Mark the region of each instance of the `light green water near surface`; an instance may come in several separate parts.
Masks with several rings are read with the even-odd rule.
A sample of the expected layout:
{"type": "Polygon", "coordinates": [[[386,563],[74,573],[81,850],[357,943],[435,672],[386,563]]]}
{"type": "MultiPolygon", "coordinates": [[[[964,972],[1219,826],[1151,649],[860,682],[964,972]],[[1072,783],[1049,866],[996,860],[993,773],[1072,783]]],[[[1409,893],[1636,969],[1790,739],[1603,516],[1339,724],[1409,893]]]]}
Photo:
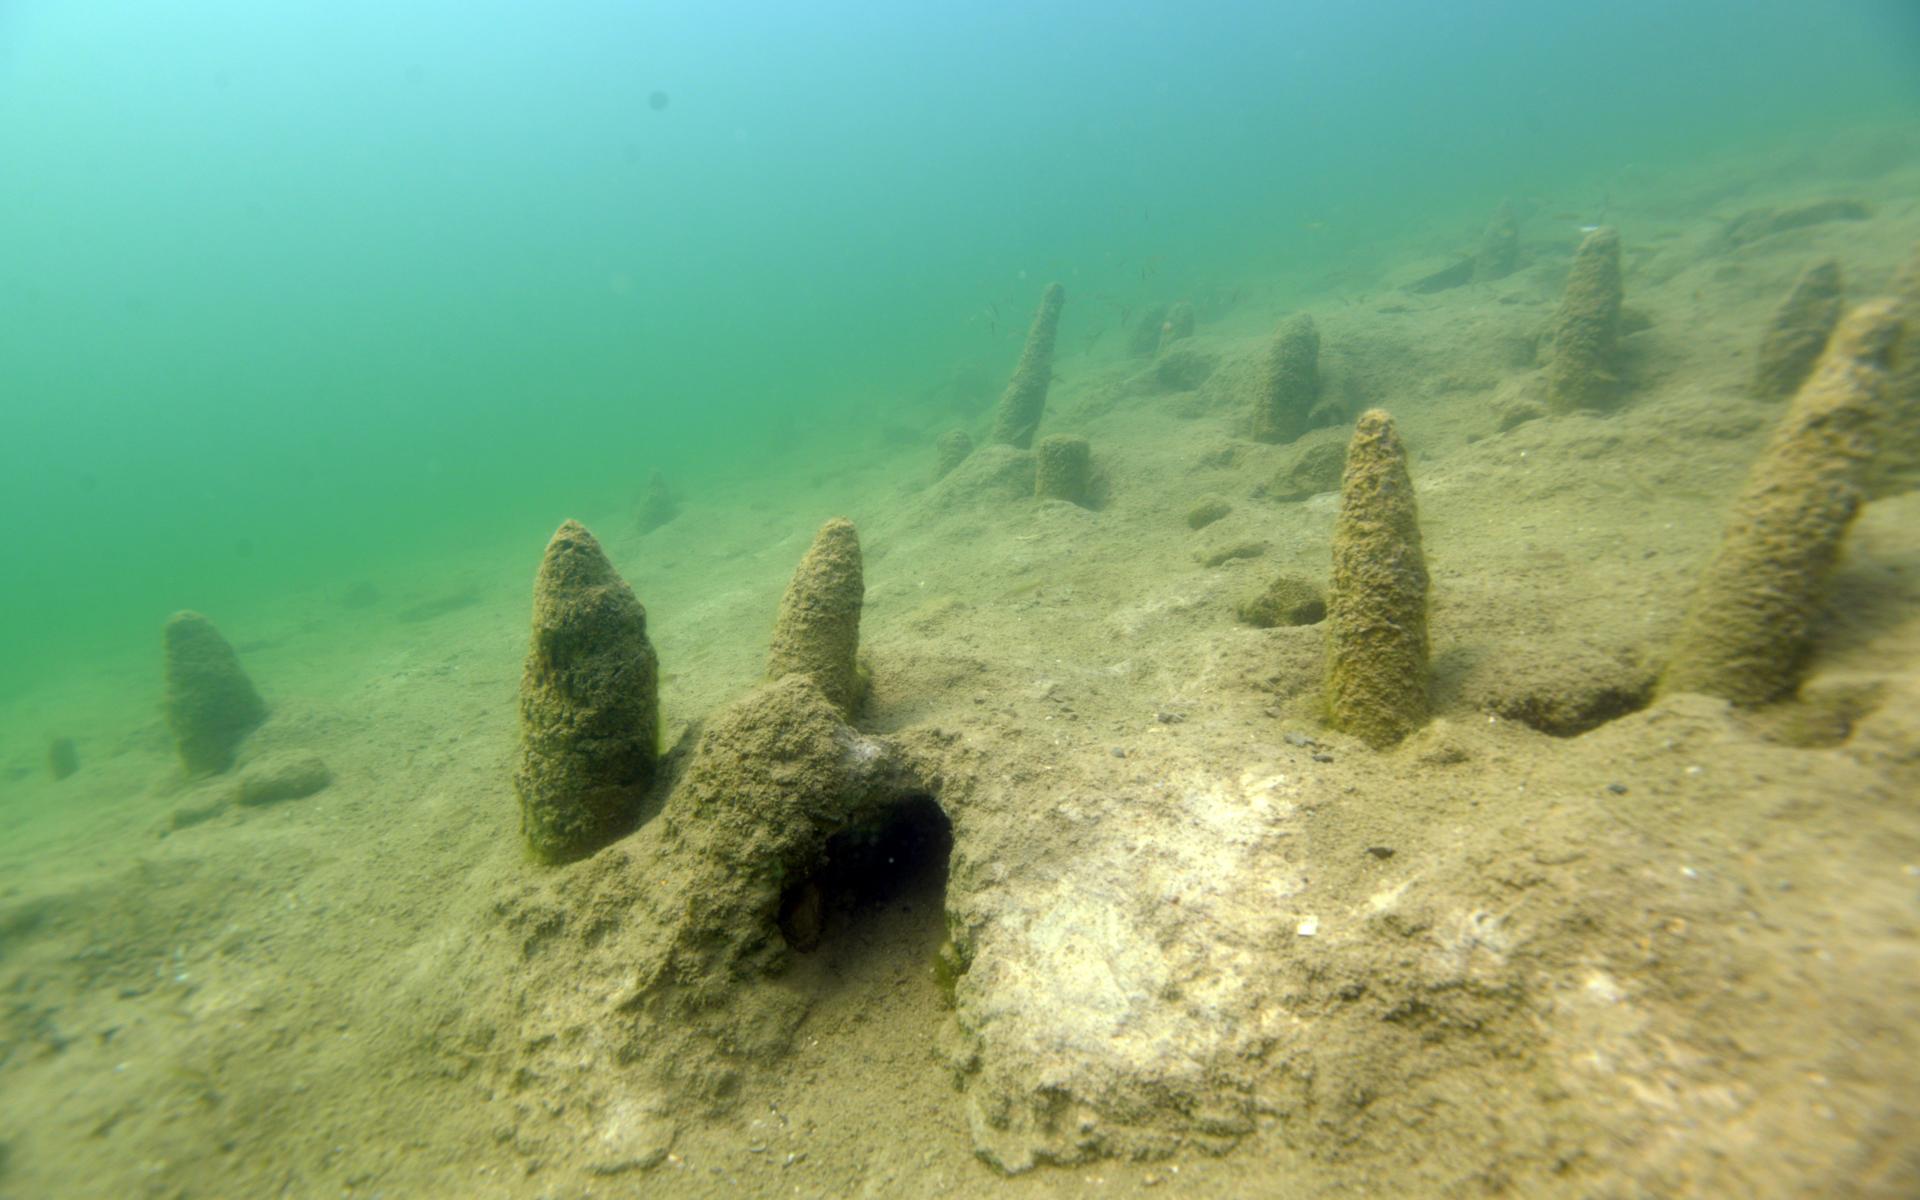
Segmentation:
{"type": "Polygon", "coordinates": [[[22,2],[0,12],[0,698],[21,699],[89,662],[151,661],[165,614],[194,606],[238,632],[294,594],[343,593],[362,579],[431,594],[436,563],[476,547],[519,546],[526,566],[560,517],[624,508],[656,467],[684,494],[722,504],[730,490],[809,478],[823,453],[875,434],[891,411],[912,412],[960,366],[999,386],[1043,282],[1068,284],[1062,361],[1118,351],[1123,316],[1175,294],[1224,307],[1240,289],[1319,295],[1469,239],[1493,201],[1511,194],[1597,221],[1609,215],[1606,179],[1745,144],[1912,119],[1920,109],[1920,23],[1905,3],[1722,0],[1577,6],[1484,2],[1044,5],[459,3],[22,2]]]}

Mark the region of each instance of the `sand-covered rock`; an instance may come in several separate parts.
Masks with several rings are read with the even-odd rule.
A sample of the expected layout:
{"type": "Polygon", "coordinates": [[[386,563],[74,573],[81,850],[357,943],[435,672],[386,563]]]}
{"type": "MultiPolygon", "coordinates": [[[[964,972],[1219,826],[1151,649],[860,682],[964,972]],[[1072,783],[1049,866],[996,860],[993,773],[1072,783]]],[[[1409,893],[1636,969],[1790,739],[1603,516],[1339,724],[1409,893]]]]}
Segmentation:
{"type": "Polygon", "coordinates": [[[1189,529],[1199,530],[1229,515],[1232,511],[1232,505],[1223,499],[1216,497],[1210,497],[1194,504],[1187,512],[1185,520],[1189,529]]]}
{"type": "Polygon", "coordinates": [[[1766,207],[1747,210],[1728,222],[1721,233],[1723,248],[1736,249],[1781,233],[1837,221],[1863,221],[1871,215],[1870,207],[1856,198],[1832,197],[1776,207],[1766,207]]]}
{"type": "Polygon", "coordinates": [[[1506,639],[1481,663],[1477,663],[1462,687],[1462,700],[1478,709],[1558,737],[1575,736],[1642,708],[1652,695],[1656,669],[1634,654],[1583,644],[1570,644],[1564,639],[1506,639]]]}
{"type": "Polygon", "coordinates": [[[1149,374],[1154,390],[1180,392],[1197,390],[1214,375],[1219,365],[1219,355],[1205,348],[1186,344],[1179,344],[1162,352],[1156,359],[1149,374]]]}
{"type": "Polygon", "coordinates": [[[1299,576],[1283,574],[1272,578],[1260,592],[1241,601],[1235,608],[1236,616],[1243,622],[1258,628],[1268,628],[1316,624],[1325,618],[1327,610],[1325,596],[1321,589],[1311,581],[1299,576]]]}
{"type": "Polygon", "coordinates": [[[673,932],[675,951],[683,977],[691,955],[698,958],[697,978],[718,974],[732,981],[773,973],[785,952],[778,929],[783,899],[821,865],[828,836],[878,816],[880,808],[922,786],[913,764],[885,740],[862,736],[844,722],[837,707],[807,674],[790,674],[766,684],[730,707],[703,731],[687,770],[662,816],[671,854],[684,857],[696,877],[687,894],[699,898],[673,932]]]}
{"type": "Polygon", "coordinates": [[[233,801],[244,806],[258,807],[311,796],[326,788],[332,781],[332,773],[320,756],[310,752],[284,752],[263,757],[245,765],[238,774],[233,791],[233,801]]]}
{"type": "Polygon", "coordinates": [[[1314,440],[1297,442],[1285,463],[1267,486],[1266,493],[1272,499],[1289,502],[1305,500],[1313,496],[1338,490],[1346,458],[1345,438],[1336,432],[1324,435],[1316,434],[1314,440]]]}
{"type": "Polygon", "coordinates": [[[959,462],[954,469],[927,489],[919,500],[925,511],[938,512],[1032,497],[1035,487],[1036,457],[1033,451],[995,444],[984,444],[959,462]]]}
{"type": "Polygon", "coordinates": [[[1193,560],[1204,568],[1217,568],[1232,562],[1262,557],[1270,550],[1270,543],[1261,539],[1240,539],[1215,545],[1196,552],[1193,560]]]}

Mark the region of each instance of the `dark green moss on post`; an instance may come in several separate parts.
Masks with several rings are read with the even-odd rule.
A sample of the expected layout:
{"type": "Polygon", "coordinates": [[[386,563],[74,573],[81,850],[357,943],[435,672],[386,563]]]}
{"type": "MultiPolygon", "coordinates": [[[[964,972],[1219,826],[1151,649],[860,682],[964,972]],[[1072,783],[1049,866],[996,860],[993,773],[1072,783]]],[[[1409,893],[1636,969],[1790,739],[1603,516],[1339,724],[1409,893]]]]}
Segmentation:
{"type": "Polygon", "coordinates": [[[1588,234],[1577,250],[1561,301],[1549,329],[1546,371],[1546,396],[1549,409],[1556,413],[1612,407],[1619,399],[1618,346],[1623,291],[1618,233],[1612,227],[1601,227],[1588,234]]]}
{"type": "Polygon", "coordinates": [[[1254,440],[1274,444],[1293,441],[1310,427],[1310,415],[1319,396],[1318,359],[1320,340],[1312,315],[1300,312],[1282,323],[1269,343],[1255,395],[1251,434],[1254,440]]]}
{"type": "Polygon", "coordinates": [[[657,659],[647,635],[645,610],[587,529],[571,520],[557,529],[545,552],[535,582],[531,639],[520,690],[521,757],[515,778],[523,836],[530,851],[544,862],[562,862],[586,856],[629,829],[655,776],[658,751],[657,659]]]}
{"type": "Polygon", "coordinates": [[[1381,750],[1394,744],[1425,723],[1429,714],[1426,598],[1428,586],[1414,496],[1403,447],[1389,414],[1373,409],[1360,417],[1349,445],[1333,539],[1325,700],[1329,723],[1381,750]]]}
{"type": "Polygon", "coordinates": [[[1064,288],[1057,282],[1047,286],[1031,326],[1020,361],[999,403],[990,442],[1030,449],[1044,411],[1046,398],[1052,375],[1052,359],[1059,318],[1064,302],[1064,288]]]}
{"type": "Polygon", "coordinates": [[[1860,306],[1838,326],[1810,379],[1803,385],[1751,471],[1729,519],[1720,547],[1701,580],[1658,687],[1661,693],[1698,692],[1750,707],[1786,698],[1796,691],[1812,649],[1815,621],[1843,538],[1862,500],[1867,474],[1887,425],[1886,397],[1890,362],[1902,328],[1896,305],[1885,299],[1860,306]]]}
{"type": "Polygon", "coordinates": [[[233,648],[206,617],[186,610],[169,619],[164,632],[165,680],[165,718],[187,774],[197,776],[224,772],[232,766],[239,743],[267,718],[266,706],[240,665],[233,648]]]}
{"type": "Polygon", "coordinates": [[[860,617],[864,598],[862,557],[857,531],[851,521],[837,517],[821,527],[794,574],[783,597],[773,633],[766,678],[775,682],[791,674],[806,674],[842,714],[856,711],[864,695],[865,683],[857,661],[860,617]]]}

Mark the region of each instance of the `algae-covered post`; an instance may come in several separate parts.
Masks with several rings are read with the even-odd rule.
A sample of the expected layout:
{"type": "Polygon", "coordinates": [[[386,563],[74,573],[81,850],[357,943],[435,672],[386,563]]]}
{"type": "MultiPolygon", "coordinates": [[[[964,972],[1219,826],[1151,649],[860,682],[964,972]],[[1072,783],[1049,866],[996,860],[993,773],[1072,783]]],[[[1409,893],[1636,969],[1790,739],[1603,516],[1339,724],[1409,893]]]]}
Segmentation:
{"type": "Polygon", "coordinates": [[[1757,399],[1779,402],[1791,398],[1812,371],[1844,307],[1841,272],[1837,261],[1828,257],[1804,269],[1769,320],[1758,347],[1752,392],[1757,399]]]}
{"type": "Polygon", "coordinates": [[[1886,389],[1887,428],[1883,432],[1883,443],[1869,471],[1865,486],[1868,499],[1877,499],[1920,488],[1920,247],[1916,247],[1895,274],[1889,286],[1889,297],[1902,324],[1899,344],[1892,358],[1886,389]]]}
{"type": "Polygon", "coordinates": [[[1299,313],[1282,322],[1268,345],[1258,382],[1252,417],[1252,439],[1275,444],[1295,440],[1310,427],[1310,415],[1319,396],[1318,362],[1320,338],[1311,314],[1299,313]]]}
{"type": "Polygon", "coordinates": [[[642,533],[650,532],[673,520],[679,510],[678,503],[661,472],[657,468],[650,473],[646,490],[635,511],[636,523],[642,533]]]}
{"type": "Polygon", "coordinates": [[[993,443],[1010,445],[1023,449],[1030,448],[1042,416],[1052,373],[1052,358],[1059,318],[1064,302],[1064,288],[1057,282],[1047,286],[1031,326],[1021,358],[999,404],[991,437],[993,443]]]}
{"type": "Polygon", "coordinates": [[[1168,311],[1168,305],[1153,305],[1144,310],[1135,321],[1128,334],[1128,353],[1137,357],[1147,357],[1156,354],[1159,349],[1168,311]]]}
{"type": "Polygon", "coordinates": [[[864,697],[865,686],[857,661],[860,616],[864,598],[862,558],[858,534],[851,520],[836,517],[822,526],[795,571],[783,597],[773,633],[766,677],[774,682],[790,674],[806,674],[842,713],[853,713],[864,697]]]}
{"type": "Polygon", "coordinates": [[[656,772],[658,748],[657,659],[647,636],[645,610],[587,529],[570,519],[559,527],[545,551],[535,582],[531,637],[520,689],[521,759],[515,776],[523,836],[531,852],[542,861],[563,862],[585,856],[623,833],[633,821],[656,772]]]}
{"type": "Polygon", "coordinates": [[[974,447],[971,437],[963,430],[954,429],[942,434],[935,442],[936,457],[935,476],[936,481],[946,477],[972,454],[974,447]]]}
{"type": "Polygon", "coordinates": [[[231,768],[239,743],[266,719],[267,709],[230,644],[207,618],[196,612],[182,611],[170,618],[164,632],[165,672],[165,717],[185,769],[191,775],[215,774],[231,768]]]}
{"type": "Polygon", "coordinates": [[[1751,707],[1786,698],[1796,690],[1812,647],[1813,625],[1844,534],[1861,503],[1868,470],[1885,425],[1888,364],[1902,328],[1894,303],[1883,300],[1861,305],[1839,325],[1813,374],[1801,388],[1750,473],[1730,517],[1718,551],[1702,577],[1658,688],[1662,693],[1699,692],[1751,707]]]}
{"type": "Polygon", "coordinates": [[[1092,480],[1090,446],[1085,438],[1062,435],[1051,435],[1042,439],[1037,450],[1035,495],[1041,499],[1058,499],[1084,506],[1089,502],[1092,480]]]}
{"type": "Polygon", "coordinates": [[[1618,232],[1611,226],[1591,230],[1575,253],[1572,267],[1548,334],[1548,357],[1546,365],[1546,392],[1548,407],[1556,413],[1609,408],[1619,399],[1618,344],[1623,293],[1618,232]]]}
{"type": "Polygon", "coordinates": [[[1517,221],[1511,202],[1503,199],[1497,207],[1482,235],[1472,259],[1472,279],[1477,282],[1487,282],[1500,279],[1512,273],[1518,263],[1519,249],[1517,221]]]}
{"type": "Polygon", "coordinates": [[[1341,487],[1341,504],[1333,534],[1325,703],[1329,723],[1379,749],[1388,748],[1425,723],[1429,711],[1426,600],[1428,583],[1414,497],[1404,449],[1390,415],[1373,409],[1360,417],[1348,449],[1341,487]]]}
{"type": "Polygon", "coordinates": [[[47,757],[50,776],[57,782],[73,776],[79,769],[80,763],[76,744],[71,737],[54,737],[49,744],[47,757]]]}
{"type": "Polygon", "coordinates": [[[1175,303],[1167,309],[1162,321],[1156,352],[1162,354],[1178,342],[1192,337],[1196,327],[1195,311],[1191,303],[1183,300],[1175,303]]]}

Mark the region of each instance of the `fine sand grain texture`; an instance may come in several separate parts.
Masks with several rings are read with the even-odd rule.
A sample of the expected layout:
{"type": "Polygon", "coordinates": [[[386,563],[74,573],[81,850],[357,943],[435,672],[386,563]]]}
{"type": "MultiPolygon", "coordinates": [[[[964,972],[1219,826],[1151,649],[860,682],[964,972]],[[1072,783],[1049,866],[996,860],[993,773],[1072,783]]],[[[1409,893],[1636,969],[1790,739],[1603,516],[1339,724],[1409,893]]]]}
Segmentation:
{"type": "Polygon", "coordinates": [[[758,473],[642,532],[625,508],[579,512],[645,607],[659,674],[659,782],[609,845],[561,867],[529,862],[519,835],[517,703],[541,533],[453,551],[420,590],[467,600],[417,621],[292,596],[244,659],[273,702],[233,769],[323,759],[326,785],[274,804],[233,803],[236,776],[182,777],[153,662],[88,664],[0,722],[0,1197],[350,1196],[573,1197],[1915,1196],[1920,1179],[1920,492],[1894,491],[1861,504],[1826,584],[1796,696],[1758,709],[1655,684],[1738,492],[1783,412],[1750,396],[1761,330],[1808,262],[1832,258],[1856,301],[1878,295],[1920,234],[1919,171],[1809,153],[1789,187],[1769,152],[1610,185],[1625,296],[1605,409],[1546,413],[1537,355],[1583,233],[1553,198],[1502,210],[1519,228],[1510,263],[1437,291],[1399,287],[1474,241],[1500,194],[1417,230],[1368,285],[1279,278],[1268,298],[1156,351],[1061,342],[1044,412],[994,444],[992,399],[913,410],[923,456],[853,427],[791,477],[758,473]],[[1319,440],[1342,446],[1361,411],[1389,409],[1408,457],[1426,566],[1430,719],[1384,751],[1323,721],[1327,622],[1248,624],[1237,611],[1281,576],[1309,595],[1327,588],[1339,481],[1274,487],[1319,440]],[[801,675],[763,682],[781,597],[823,521],[857,523],[865,598],[853,625],[871,674],[858,709],[801,675]],[[1313,311],[1322,389],[1346,416],[1305,443],[1255,441],[1250,423],[1277,322],[1313,311]],[[1096,447],[1100,506],[1036,499],[1034,427],[1096,447]],[[79,768],[54,780],[45,733],[75,737],[79,768]],[[1806,205],[1839,196],[1871,216],[1805,220],[1806,205]]]}

